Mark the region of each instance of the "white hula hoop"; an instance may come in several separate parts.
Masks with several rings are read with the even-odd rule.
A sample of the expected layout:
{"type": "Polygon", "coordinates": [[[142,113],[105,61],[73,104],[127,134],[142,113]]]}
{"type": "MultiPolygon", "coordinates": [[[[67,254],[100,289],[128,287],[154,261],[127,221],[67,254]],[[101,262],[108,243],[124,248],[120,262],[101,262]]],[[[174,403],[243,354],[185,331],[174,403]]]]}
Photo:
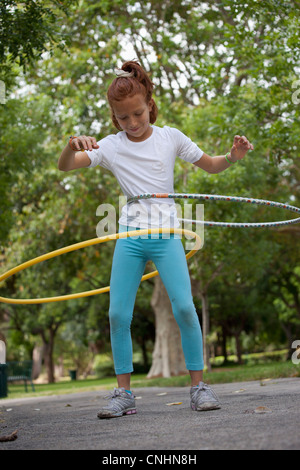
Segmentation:
{"type": "MultiPolygon", "coordinates": [[[[149,199],[155,198],[159,199],[163,198],[178,199],[186,199],[209,200],[218,200],[253,204],[270,206],[284,209],[300,214],[300,208],[288,204],[277,202],[260,199],[241,197],[219,195],[199,194],[171,193],[147,193],[131,197],[128,199],[128,203],[132,203],[142,199],[149,199]]],[[[242,228],[257,228],[276,227],[300,223],[300,217],[288,220],[272,222],[260,222],[258,223],[254,222],[248,223],[226,222],[205,221],[186,219],[178,219],[189,223],[200,224],[207,226],[233,227],[242,228]]]]}

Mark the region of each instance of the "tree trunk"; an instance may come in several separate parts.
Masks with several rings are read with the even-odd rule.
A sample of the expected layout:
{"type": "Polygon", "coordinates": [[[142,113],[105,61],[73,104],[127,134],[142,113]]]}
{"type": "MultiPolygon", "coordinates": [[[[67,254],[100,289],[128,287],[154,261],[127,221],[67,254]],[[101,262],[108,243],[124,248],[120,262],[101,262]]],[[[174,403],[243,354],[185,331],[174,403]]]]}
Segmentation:
{"type": "Polygon", "coordinates": [[[39,376],[41,372],[43,355],[44,350],[43,346],[41,346],[35,345],[32,356],[33,361],[33,365],[32,376],[33,380],[37,379],[39,376]]]}
{"type": "Polygon", "coordinates": [[[228,358],[227,353],[226,343],[227,341],[227,335],[225,327],[222,324],[222,352],[224,359],[224,363],[227,363],[228,358]]]}
{"type": "Polygon", "coordinates": [[[204,362],[204,366],[209,373],[211,371],[210,356],[210,349],[208,341],[207,341],[209,333],[210,333],[209,316],[208,297],[207,292],[201,292],[202,308],[202,324],[203,342],[204,362]]]}
{"type": "Polygon", "coordinates": [[[4,335],[5,334],[0,331],[0,340],[2,340],[6,345],[6,339],[4,335]]]}
{"type": "Polygon", "coordinates": [[[185,365],[185,361],[181,344],[181,337],[179,328],[174,318],[170,301],[166,290],[159,276],[155,280],[155,285],[151,301],[151,305],[154,311],[155,317],[155,324],[156,332],[154,349],[152,357],[152,365],[147,376],[148,378],[157,377],[170,377],[188,373],[185,365]]]}
{"type": "Polygon", "coordinates": [[[53,357],[53,353],[54,341],[55,333],[54,331],[50,329],[49,332],[49,338],[47,342],[45,335],[43,333],[42,336],[44,347],[44,361],[47,373],[48,379],[48,383],[54,383],[55,381],[54,368],[53,357]]]}
{"type": "Polygon", "coordinates": [[[287,344],[288,352],[286,358],[287,362],[291,357],[294,351],[294,350],[292,347],[293,340],[294,338],[291,327],[291,324],[285,324],[285,323],[281,321],[280,324],[286,336],[287,340],[287,344]]]}
{"type": "Polygon", "coordinates": [[[243,364],[242,353],[242,346],[241,342],[240,337],[241,332],[239,331],[237,332],[236,332],[234,336],[235,336],[236,346],[236,351],[238,362],[239,365],[243,364]]]}

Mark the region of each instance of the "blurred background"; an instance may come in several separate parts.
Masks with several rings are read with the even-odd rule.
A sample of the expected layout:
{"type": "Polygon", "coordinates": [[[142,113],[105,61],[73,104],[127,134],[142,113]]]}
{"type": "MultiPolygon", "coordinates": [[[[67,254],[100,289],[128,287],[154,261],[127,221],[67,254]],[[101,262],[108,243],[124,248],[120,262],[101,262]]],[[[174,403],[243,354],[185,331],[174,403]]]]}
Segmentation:
{"type": "MultiPolygon", "coordinates": [[[[178,159],[175,170],[175,192],[219,194],[260,198],[300,206],[299,181],[300,27],[299,23],[300,1],[260,1],[136,0],[18,1],[1,0],[0,11],[0,253],[1,273],[34,257],[74,243],[96,237],[96,227],[100,220],[95,211],[101,203],[111,203],[118,209],[120,190],[113,175],[100,167],[63,173],[57,169],[58,158],[70,135],[90,135],[100,139],[116,131],[111,122],[105,94],[117,68],[126,60],[137,60],[148,72],[155,85],[155,97],[159,110],[157,125],[177,127],[211,155],[223,155],[230,150],[234,135],[245,135],[255,146],[245,159],[221,174],[211,175],[178,159]]],[[[300,338],[300,225],[292,225],[278,228],[260,229],[205,228],[205,246],[189,262],[194,298],[205,339],[205,362],[208,373],[232,365],[244,365],[273,361],[292,364],[293,342],[300,338]]],[[[52,383],[68,376],[68,370],[77,370],[77,378],[113,376],[108,317],[109,294],[64,302],[36,305],[0,305],[0,339],[6,341],[7,361],[32,360],[34,381],[52,383]]],[[[186,374],[177,325],[174,321],[160,278],[142,282],[137,296],[132,327],[136,371],[152,377],[168,377],[186,374]]],[[[0,285],[0,296],[24,298],[64,295],[108,285],[115,241],[61,256],[17,274],[0,285]]],[[[205,202],[205,220],[245,222],[285,220],[296,216],[279,209],[224,202],[205,202]]]]}

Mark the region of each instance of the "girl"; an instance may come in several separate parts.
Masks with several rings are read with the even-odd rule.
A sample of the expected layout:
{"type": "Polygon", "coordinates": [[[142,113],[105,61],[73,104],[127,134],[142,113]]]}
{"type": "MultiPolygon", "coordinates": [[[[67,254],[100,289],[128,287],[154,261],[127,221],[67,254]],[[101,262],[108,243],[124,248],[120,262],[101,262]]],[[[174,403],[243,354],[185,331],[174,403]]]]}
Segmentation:
{"type": "MultiPolygon", "coordinates": [[[[226,155],[212,157],[206,154],[194,143],[177,129],[165,126],[161,128],[153,125],[156,121],[158,110],[152,97],[153,85],[147,74],[137,62],[130,61],[123,64],[122,69],[116,71],[116,77],[110,85],[107,95],[114,125],[120,132],[108,136],[97,142],[94,137],[87,136],[71,137],[59,159],[58,168],[63,171],[100,165],[110,170],[116,177],[126,197],[146,193],[174,193],[173,182],[174,163],[177,156],[210,173],[220,173],[241,158],[253,147],[245,137],[235,136],[232,148],[226,155]]],[[[111,342],[118,387],[114,391],[107,406],[102,408],[98,414],[98,418],[110,418],[136,413],[134,396],[130,390],[130,377],[133,370],[132,363],[132,348],[130,328],[137,290],[147,261],[153,260],[169,295],[175,319],[179,325],[186,365],[191,377],[191,408],[197,411],[221,408],[215,393],[203,381],[203,357],[201,329],[192,298],[190,280],[183,246],[181,240],[169,234],[168,238],[147,236],[117,240],[113,260],[110,284],[110,303],[109,314],[111,334],[111,342]]],[[[119,231],[125,231],[166,226],[175,228],[180,225],[177,219],[174,200],[166,199],[160,200],[159,208],[156,200],[146,199],[123,207],[119,223],[119,231]]]]}

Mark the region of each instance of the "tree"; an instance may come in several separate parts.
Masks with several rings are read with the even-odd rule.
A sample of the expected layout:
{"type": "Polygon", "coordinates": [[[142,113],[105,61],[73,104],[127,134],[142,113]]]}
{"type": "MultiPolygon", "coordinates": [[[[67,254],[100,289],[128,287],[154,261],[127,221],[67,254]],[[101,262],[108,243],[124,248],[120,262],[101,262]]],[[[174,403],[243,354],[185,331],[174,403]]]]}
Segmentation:
{"type": "Polygon", "coordinates": [[[0,7],[0,16],[1,20],[0,27],[0,77],[6,78],[8,73],[13,70],[13,64],[15,63],[26,71],[27,68],[34,65],[44,52],[52,52],[56,46],[66,50],[65,45],[69,38],[62,26],[63,17],[68,14],[69,8],[76,3],[69,0],[53,0],[46,5],[42,0],[26,0],[21,2],[12,0],[2,0],[0,7]]]}
{"type": "MultiPolygon", "coordinates": [[[[185,132],[209,154],[226,153],[234,135],[245,133],[255,145],[255,153],[246,161],[228,170],[225,175],[203,175],[180,162],[176,164],[176,190],[191,192],[227,192],[252,196],[291,201],[291,193],[298,200],[299,163],[295,149],[299,140],[298,123],[299,109],[292,100],[293,84],[297,77],[297,65],[299,61],[299,2],[255,1],[245,2],[166,2],[162,4],[154,0],[147,2],[114,0],[110,2],[81,1],[71,18],[65,17],[62,29],[71,39],[69,54],[56,48],[51,55],[41,56],[38,66],[25,76],[32,91],[31,97],[6,104],[0,118],[6,128],[1,144],[3,150],[9,157],[4,160],[2,183],[3,201],[8,209],[3,221],[3,248],[7,260],[11,255],[9,244],[19,229],[20,235],[14,247],[22,259],[30,253],[19,247],[28,247],[27,226],[33,241],[33,252],[62,246],[94,234],[90,221],[96,221],[95,207],[99,201],[109,200],[117,206],[118,191],[111,175],[98,169],[93,173],[85,170],[66,175],[57,174],[56,161],[68,135],[75,133],[97,134],[99,138],[113,131],[104,92],[113,75],[113,69],[122,62],[128,43],[133,47],[135,57],[146,67],[156,85],[156,96],[160,110],[158,125],[175,125],[185,132]],[[46,184],[35,183],[37,172],[32,173],[32,159],[38,172],[39,165],[46,184]],[[11,231],[13,220],[17,221],[23,212],[25,221],[11,231]],[[35,246],[34,234],[42,229],[49,235],[38,239],[35,246]],[[23,195],[19,197],[19,176],[23,179],[23,195]],[[10,230],[10,242],[5,239],[10,230]]],[[[54,268],[49,290],[56,293],[58,288],[79,288],[106,281],[112,252],[112,247],[101,247],[101,273],[98,269],[92,256],[66,264],[65,271],[54,268]],[[67,283],[70,269],[74,267],[72,281],[67,283]]],[[[205,287],[219,266],[224,266],[224,276],[231,261],[230,255],[237,253],[238,235],[219,231],[206,236],[206,252],[198,254],[208,262],[200,266],[194,259],[190,265],[192,277],[205,287]]],[[[217,205],[211,211],[205,209],[207,215],[216,220],[253,218],[264,214],[256,208],[217,205]]],[[[107,296],[85,302],[88,324],[106,334],[107,296]]],[[[246,271],[241,257],[236,256],[236,270],[246,271]]],[[[219,276],[205,291],[209,301],[219,276]]],[[[162,306],[167,301],[161,294],[162,306]]],[[[38,290],[33,280],[32,289],[38,290]]],[[[78,302],[78,310],[84,305],[78,302]]]]}
{"type": "Polygon", "coordinates": [[[273,298],[273,307],[275,310],[282,329],[286,338],[286,344],[289,351],[287,357],[290,358],[292,353],[292,344],[294,339],[298,337],[300,330],[300,297],[299,255],[299,240],[290,234],[283,232],[283,236],[286,242],[280,246],[280,254],[272,263],[269,268],[268,277],[265,282],[267,283],[268,289],[273,298]]]}
{"type": "Polygon", "coordinates": [[[157,377],[169,377],[187,373],[183,352],[181,346],[181,338],[179,329],[173,315],[170,301],[168,295],[160,277],[156,277],[151,303],[155,316],[155,342],[152,359],[152,364],[147,376],[148,378],[157,377]]]}
{"type": "Polygon", "coordinates": [[[2,0],[0,7],[0,85],[2,85],[3,98],[0,102],[0,121],[1,133],[0,138],[3,155],[6,157],[0,159],[0,193],[2,204],[2,210],[0,216],[0,240],[5,239],[13,222],[12,206],[8,196],[16,174],[25,170],[29,167],[23,157],[24,148],[30,147],[32,152],[32,158],[39,154],[40,146],[45,139],[45,129],[40,115],[47,114],[44,108],[45,99],[40,101],[37,107],[33,101],[29,100],[24,104],[18,97],[12,99],[9,94],[13,89],[23,85],[17,85],[23,73],[28,72],[46,52],[52,54],[56,46],[65,51],[68,39],[68,35],[62,26],[63,20],[72,4],[76,3],[69,0],[54,0],[45,6],[43,1],[26,0],[22,2],[11,0],[2,0]]]}

